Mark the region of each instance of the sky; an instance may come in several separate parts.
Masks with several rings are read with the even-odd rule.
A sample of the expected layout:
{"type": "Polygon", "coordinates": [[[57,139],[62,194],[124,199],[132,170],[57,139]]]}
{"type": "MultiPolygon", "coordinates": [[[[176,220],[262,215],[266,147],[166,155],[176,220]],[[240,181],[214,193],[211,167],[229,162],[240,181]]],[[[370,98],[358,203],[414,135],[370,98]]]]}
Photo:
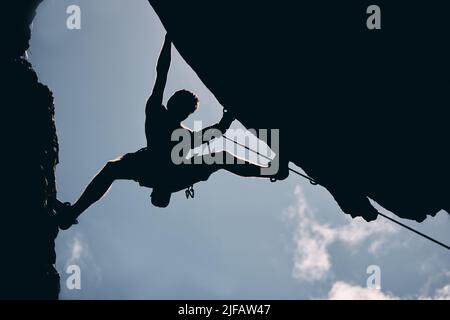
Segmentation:
{"type": "MultiPolygon", "coordinates": [[[[267,180],[243,178],[224,172],[217,172],[206,182],[195,184],[196,198],[187,200],[183,192],[175,194],[168,209],[154,208],[150,202],[150,189],[143,188],[133,181],[117,181],[104,198],[88,210],[80,219],[80,224],[60,233],[57,239],[57,268],[61,275],[61,299],[450,299],[450,257],[449,252],[379,217],[378,221],[367,223],[360,219],[352,219],[342,213],[330,194],[321,186],[314,186],[294,174],[284,181],[272,183],[267,180]],[[69,276],[66,271],[70,265],[79,265],[81,273],[81,289],[70,290],[65,283],[69,276]],[[367,287],[369,266],[379,267],[380,288],[367,287]]],[[[108,161],[128,152],[133,152],[145,146],[144,123],[144,108],[156,75],[155,67],[165,32],[158,18],[146,0],[104,0],[88,1],[46,0],[40,7],[33,25],[31,46],[28,55],[42,82],[50,87],[55,96],[56,122],[60,145],[60,163],[57,168],[57,182],[60,200],[74,202],[93,175],[108,161]],[[77,4],[81,10],[81,30],[68,30],[66,8],[77,4]]],[[[222,107],[174,48],[173,57],[165,94],[165,101],[178,89],[189,89],[200,97],[200,109],[184,123],[190,127],[200,119],[205,127],[220,120],[222,107]]],[[[409,221],[403,222],[450,244],[450,215],[441,211],[435,218],[429,218],[422,224],[409,221]]]]}

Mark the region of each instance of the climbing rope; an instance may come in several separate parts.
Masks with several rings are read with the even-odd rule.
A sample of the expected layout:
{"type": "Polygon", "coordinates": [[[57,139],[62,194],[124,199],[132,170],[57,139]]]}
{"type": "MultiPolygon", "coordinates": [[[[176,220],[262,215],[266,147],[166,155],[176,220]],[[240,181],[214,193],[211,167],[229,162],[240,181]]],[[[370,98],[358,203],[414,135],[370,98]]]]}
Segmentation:
{"type": "Polygon", "coordinates": [[[381,216],[413,232],[443,247],[448,250],[450,250],[450,246],[447,245],[425,234],[415,229],[404,224],[399,221],[392,218],[384,214],[381,213],[377,213],[381,216]]]}
{"type": "MultiPolygon", "coordinates": [[[[384,214],[379,212],[378,214],[388,220],[406,229],[411,231],[424,238],[438,245],[439,245],[448,250],[450,250],[450,246],[447,245],[421,232],[415,229],[404,224],[399,221],[384,214]]],[[[267,156],[260,153],[258,151],[227,137],[226,135],[222,135],[225,139],[230,141],[266,159],[267,160],[272,161],[272,159],[267,156]]],[[[289,167],[288,169],[298,175],[306,179],[313,185],[318,185],[317,181],[307,175],[300,172],[289,167]]]]}

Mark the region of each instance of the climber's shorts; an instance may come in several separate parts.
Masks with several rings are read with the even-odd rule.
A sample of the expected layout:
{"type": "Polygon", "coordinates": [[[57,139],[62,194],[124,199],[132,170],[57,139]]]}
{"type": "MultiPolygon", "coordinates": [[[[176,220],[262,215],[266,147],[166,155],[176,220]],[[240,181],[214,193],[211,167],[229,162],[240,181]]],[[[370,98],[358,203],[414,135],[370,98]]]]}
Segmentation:
{"type": "Polygon", "coordinates": [[[117,160],[123,168],[126,173],[126,178],[136,181],[142,186],[153,188],[157,186],[161,186],[174,192],[184,189],[197,182],[207,180],[212,173],[218,170],[217,166],[202,164],[186,164],[176,165],[169,158],[164,155],[158,154],[154,154],[149,148],[144,148],[132,153],[126,154],[117,160]]]}
{"type": "Polygon", "coordinates": [[[161,175],[161,171],[157,168],[155,168],[157,162],[154,155],[149,148],[143,148],[133,153],[127,153],[117,160],[126,172],[127,179],[133,180],[137,182],[142,186],[150,187],[150,188],[154,187],[157,179],[157,175],[161,175]]]}

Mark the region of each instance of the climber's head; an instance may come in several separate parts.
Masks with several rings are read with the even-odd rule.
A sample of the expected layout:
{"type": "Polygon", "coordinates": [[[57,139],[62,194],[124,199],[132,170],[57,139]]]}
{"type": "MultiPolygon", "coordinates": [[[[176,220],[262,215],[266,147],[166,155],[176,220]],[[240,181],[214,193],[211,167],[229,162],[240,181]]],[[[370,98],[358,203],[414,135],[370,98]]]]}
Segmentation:
{"type": "Polygon", "coordinates": [[[179,122],[184,120],[198,108],[199,100],[196,95],[191,92],[187,90],[182,90],[175,92],[172,96],[168,101],[167,106],[168,111],[174,121],[179,122]]]}

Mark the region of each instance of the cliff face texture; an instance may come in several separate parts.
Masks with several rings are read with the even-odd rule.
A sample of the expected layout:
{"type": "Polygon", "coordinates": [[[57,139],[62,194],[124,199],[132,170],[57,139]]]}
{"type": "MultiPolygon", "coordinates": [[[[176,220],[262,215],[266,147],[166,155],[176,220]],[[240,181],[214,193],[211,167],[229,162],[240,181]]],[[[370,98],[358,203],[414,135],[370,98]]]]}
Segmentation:
{"type": "Polygon", "coordinates": [[[24,58],[30,38],[30,25],[34,16],[35,10],[41,1],[25,0],[15,0],[2,2],[1,32],[2,46],[0,57],[1,77],[1,160],[2,177],[0,221],[1,264],[0,268],[0,299],[57,299],[59,290],[59,277],[53,266],[55,260],[54,241],[57,235],[58,229],[52,217],[52,207],[56,194],[54,169],[57,163],[58,145],[55,127],[53,97],[49,88],[40,83],[30,63],[24,58]]]}
{"type": "Polygon", "coordinates": [[[449,51],[450,21],[446,16],[450,8],[450,1],[424,0],[375,1],[381,10],[381,30],[369,30],[366,26],[367,8],[375,2],[366,0],[350,1],[321,0],[299,1],[200,1],[149,0],[171,37],[179,52],[224,106],[235,113],[240,121],[250,128],[279,128],[282,141],[281,155],[298,165],[331,193],[343,211],[354,216],[360,215],[368,219],[374,219],[374,210],[367,200],[371,198],[400,217],[421,221],[442,209],[450,211],[450,154],[448,143],[450,77],[449,51]]]}

